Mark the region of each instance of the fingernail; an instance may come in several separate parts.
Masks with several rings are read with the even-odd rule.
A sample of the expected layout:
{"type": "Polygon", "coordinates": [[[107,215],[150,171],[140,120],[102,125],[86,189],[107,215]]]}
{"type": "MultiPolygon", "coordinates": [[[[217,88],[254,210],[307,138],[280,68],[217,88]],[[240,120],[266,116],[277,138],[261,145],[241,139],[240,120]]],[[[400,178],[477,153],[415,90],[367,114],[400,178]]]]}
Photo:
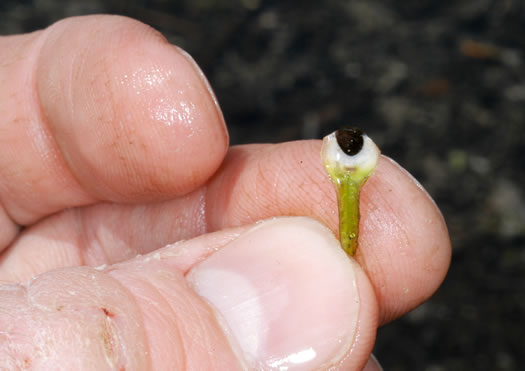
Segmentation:
{"type": "Polygon", "coordinates": [[[383,369],[380,364],[376,358],[373,354],[371,354],[369,359],[363,370],[364,371],[383,371],[383,369]]]}
{"type": "Polygon", "coordinates": [[[206,299],[216,311],[219,319],[232,343],[237,348],[247,367],[257,369],[308,370],[328,367],[337,362],[350,350],[355,334],[360,303],[356,283],[355,271],[333,235],[328,229],[317,222],[303,217],[274,218],[258,224],[195,267],[187,276],[189,282],[199,295],[206,299]]]}

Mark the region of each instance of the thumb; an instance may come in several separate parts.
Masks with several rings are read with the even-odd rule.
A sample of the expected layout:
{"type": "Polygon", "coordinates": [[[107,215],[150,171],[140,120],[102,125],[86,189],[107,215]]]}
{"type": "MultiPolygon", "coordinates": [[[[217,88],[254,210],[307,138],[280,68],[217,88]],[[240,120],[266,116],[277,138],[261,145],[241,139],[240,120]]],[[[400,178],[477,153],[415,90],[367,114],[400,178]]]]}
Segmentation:
{"type": "Polygon", "coordinates": [[[40,275],[26,286],[4,285],[0,290],[0,328],[6,329],[7,336],[0,337],[0,366],[31,365],[37,369],[124,369],[128,370],[171,369],[205,370],[264,369],[312,370],[329,368],[361,369],[367,362],[374,340],[377,323],[377,307],[370,283],[357,264],[348,259],[329,230],[318,223],[306,218],[280,218],[259,223],[255,226],[217,232],[172,245],[124,263],[100,269],[81,267],[58,270],[40,275]]]}

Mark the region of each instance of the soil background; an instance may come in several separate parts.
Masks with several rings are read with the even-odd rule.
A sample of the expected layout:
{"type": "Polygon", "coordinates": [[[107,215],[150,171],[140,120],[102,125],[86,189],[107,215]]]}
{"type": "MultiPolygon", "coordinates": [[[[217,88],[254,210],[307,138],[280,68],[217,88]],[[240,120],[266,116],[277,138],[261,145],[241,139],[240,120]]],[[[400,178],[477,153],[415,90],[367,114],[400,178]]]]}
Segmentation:
{"type": "Polygon", "coordinates": [[[321,137],[344,124],[359,125],[373,138],[385,154],[392,157],[417,177],[433,197],[445,215],[454,245],[453,263],[445,282],[433,298],[411,313],[379,330],[375,353],[386,370],[518,370],[524,365],[525,333],[525,249],[524,140],[525,118],[525,1],[517,0],[348,0],[308,1],[218,0],[173,1],[161,0],[73,0],[69,1],[49,0],[19,1],[3,0],[0,4],[0,34],[11,34],[37,30],[67,16],[101,13],[121,14],[136,18],[160,30],[169,40],[190,52],[205,72],[217,95],[230,130],[232,143],[273,142],[321,137]]]}

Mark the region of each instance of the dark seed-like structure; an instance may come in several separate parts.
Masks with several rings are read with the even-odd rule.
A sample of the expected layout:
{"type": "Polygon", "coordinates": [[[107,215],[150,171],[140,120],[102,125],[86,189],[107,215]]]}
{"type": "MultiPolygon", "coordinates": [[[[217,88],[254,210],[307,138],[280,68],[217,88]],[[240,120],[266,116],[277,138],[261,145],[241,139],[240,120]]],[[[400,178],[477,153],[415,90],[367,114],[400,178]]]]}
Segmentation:
{"type": "Polygon", "coordinates": [[[356,127],[350,128],[345,128],[337,130],[335,134],[338,144],[342,150],[344,152],[348,155],[353,156],[360,152],[363,146],[363,136],[364,132],[360,129],[356,127]]]}

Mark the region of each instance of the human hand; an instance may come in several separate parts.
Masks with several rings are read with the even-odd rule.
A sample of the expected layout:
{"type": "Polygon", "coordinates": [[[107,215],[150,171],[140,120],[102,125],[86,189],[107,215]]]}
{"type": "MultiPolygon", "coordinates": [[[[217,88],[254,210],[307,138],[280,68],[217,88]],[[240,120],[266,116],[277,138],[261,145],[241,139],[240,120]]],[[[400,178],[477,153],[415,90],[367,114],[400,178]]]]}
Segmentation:
{"type": "Polygon", "coordinates": [[[338,229],[335,193],[321,165],[319,141],[232,147],[227,153],[228,137],[221,113],[202,73],[185,53],[167,43],[158,33],[135,21],[121,17],[95,16],[64,20],[41,32],[0,38],[0,250],[0,354],[0,368],[64,369],[189,370],[280,369],[361,369],[369,358],[378,326],[399,317],[427,299],[441,283],[450,262],[450,245],[444,221],[434,203],[416,182],[395,163],[383,157],[361,194],[361,244],[354,260],[346,257],[332,233],[338,229]],[[270,219],[254,225],[257,220],[290,215],[310,216],[270,219]]]}

